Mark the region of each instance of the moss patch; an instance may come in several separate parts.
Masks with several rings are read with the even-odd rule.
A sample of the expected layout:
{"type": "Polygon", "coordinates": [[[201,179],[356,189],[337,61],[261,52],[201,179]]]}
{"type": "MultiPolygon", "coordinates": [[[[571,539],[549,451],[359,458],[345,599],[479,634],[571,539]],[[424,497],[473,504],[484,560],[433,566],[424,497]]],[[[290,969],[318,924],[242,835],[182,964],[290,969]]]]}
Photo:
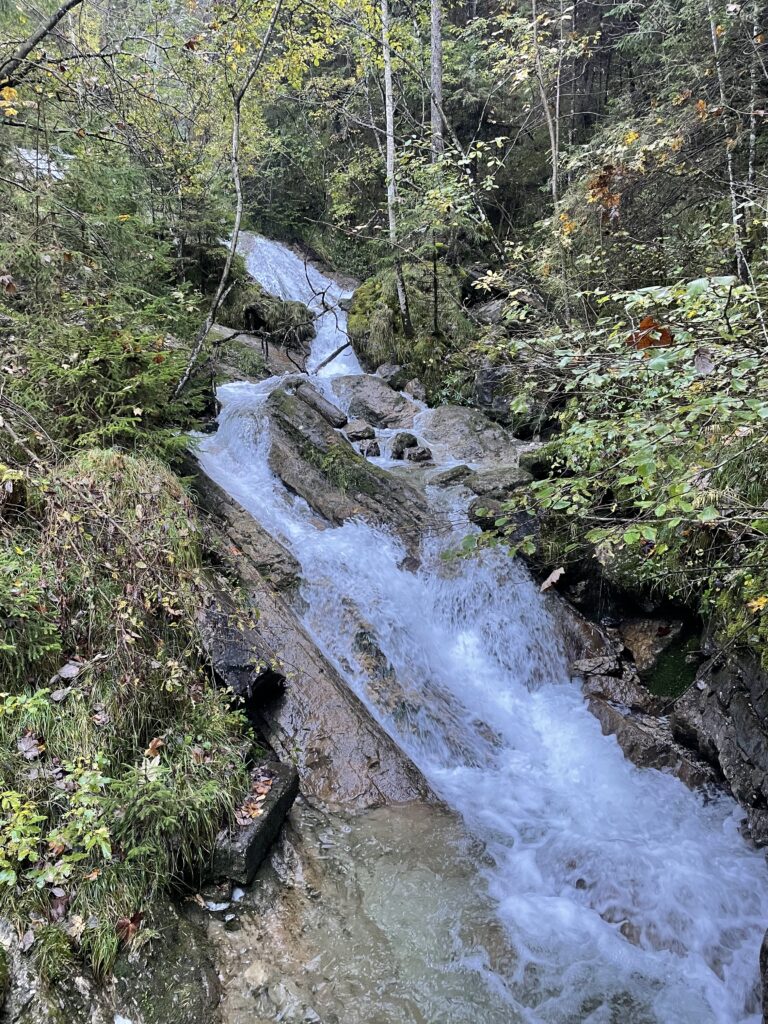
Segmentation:
{"type": "Polygon", "coordinates": [[[463,355],[476,335],[476,329],[464,313],[461,304],[462,285],[459,272],[441,265],[438,272],[438,333],[434,332],[432,271],[430,267],[406,266],[404,273],[415,337],[407,338],[399,311],[395,271],[388,268],[364,282],[355,293],[349,315],[348,326],[350,337],[365,368],[372,371],[384,362],[394,362],[405,366],[412,376],[420,378],[434,395],[448,374],[454,368],[452,360],[463,355]]]}

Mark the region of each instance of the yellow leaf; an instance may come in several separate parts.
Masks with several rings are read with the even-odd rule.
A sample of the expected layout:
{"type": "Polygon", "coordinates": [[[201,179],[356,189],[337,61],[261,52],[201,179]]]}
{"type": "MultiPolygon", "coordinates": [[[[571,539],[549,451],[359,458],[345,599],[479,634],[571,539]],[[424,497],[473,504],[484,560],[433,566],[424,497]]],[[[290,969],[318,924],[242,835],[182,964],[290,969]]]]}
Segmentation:
{"type": "Polygon", "coordinates": [[[756,613],[762,611],[768,604],[768,596],[763,595],[747,603],[747,608],[751,611],[756,613]]]}
{"type": "Polygon", "coordinates": [[[634,130],[630,130],[630,131],[626,133],[623,140],[626,145],[630,145],[637,141],[640,137],[640,133],[634,130]]]}

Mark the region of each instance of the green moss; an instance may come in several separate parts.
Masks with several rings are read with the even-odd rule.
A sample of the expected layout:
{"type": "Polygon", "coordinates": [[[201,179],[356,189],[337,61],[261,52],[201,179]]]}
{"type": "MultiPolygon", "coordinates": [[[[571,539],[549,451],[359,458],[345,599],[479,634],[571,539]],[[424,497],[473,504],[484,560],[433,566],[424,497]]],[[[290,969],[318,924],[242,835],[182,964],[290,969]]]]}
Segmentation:
{"type": "Polygon", "coordinates": [[[683,642],[671,645],[660,654],[653,669],[644,676],[644,682],[653,694],[674,699],[682,695],[691,685],[696,677],[698,662],[694,656],[698,649],[698,641],[693,637],[683,642]]]}
{"type": "Polygon", "coordinates": [[[223,310],[220,318],[223,325],[234,329],[267,336],[273,343],[298,350],[304,350],[315,335],[314,316],[302,302],[286,301],[265,291],[260,285],[252,281],[234,288],[223,310]]]}
{"type": "Polygon", "coordinates": [[[421,379],[433,395],[437,393],[449,372],[455,370],[454,359],[463,358],[477,331],[463,312],[461,302],[462,284],[459,272],[442,265],[438,271],[438,332],[434,332],[433,283],[431,267],[410,265],[403,268],[415,338],[408,338],[405,333],[399,309],[395,271],[387,268],[365,282],[355,292],[349,315],[348,326],[350,336],[363,365],[371,371],[384,362],[394,362],[405,366],[412,375],[421,379]]]}

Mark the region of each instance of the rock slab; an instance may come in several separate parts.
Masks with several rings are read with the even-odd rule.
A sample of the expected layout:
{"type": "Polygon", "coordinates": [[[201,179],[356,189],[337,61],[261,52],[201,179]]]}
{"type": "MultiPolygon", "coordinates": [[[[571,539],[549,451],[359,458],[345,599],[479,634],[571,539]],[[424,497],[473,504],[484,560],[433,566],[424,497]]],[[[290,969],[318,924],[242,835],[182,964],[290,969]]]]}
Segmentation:
{"type": "Polygon", "coordinates": [[[243,886],[250,884],[274,841],[299,791],[299,774],[293,765],[272,761],[263,766],[272,780],[270,789],[261,807],[259,816],[243,827],[234,826],[221,831],[217,837],[214,854],[213,873],[215,880],[228,879],[243,886]]]}

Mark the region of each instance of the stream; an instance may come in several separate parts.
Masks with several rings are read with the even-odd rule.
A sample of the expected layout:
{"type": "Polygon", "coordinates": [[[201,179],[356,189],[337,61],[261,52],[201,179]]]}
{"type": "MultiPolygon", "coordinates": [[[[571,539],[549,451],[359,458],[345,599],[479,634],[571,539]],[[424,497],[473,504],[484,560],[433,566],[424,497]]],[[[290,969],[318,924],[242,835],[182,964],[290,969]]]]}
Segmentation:
{"type": "MultiPolygon", "coordinates": [[[[355,816],[329,815],[301,804],[274,867],[245,898],[251,913],[240,932],[217,935],[229,949],[233,979],[251,967],[251,990],[266,958],[284,981],[263,984],[263,1002],[249,1004],[247,988],[233,981],[230,1024],[292,1019],[344,1024],[578,1024],[736,1024],[759,1021],[758,952],[768,920],[768,876],[763,855],[750,848],[740,834],[741,810],[726,796],[705,799],[668,774],[634,767],[588,711],[543,598],[523,567],[496,550],[456,561],[443,558],[469,531],[466,492],[427,487],[437,529],[423,540],[420,568],[406,568],[404,545],[389,533],[359,519],[331,529],[275,478],[268,465],[269,426],[262,405],[281,379],[223,385],[218,433],[202,440],[198,456],[205,471],[293,553],[302,566],[301,619],[316,643],[386,730],[415,762],[448,807],[389,807],[355,816]],[[370,678],[354,642],[359,621],[366,623],[395,672],[401,698],[396,702],[370,678]],[[278,865],[294,856],[314,865],[310,896],[300,897],[278,865]]],[[[250,274],[271,293],[304,302],[319,316],[308,369],[319,366],[345,341],[344,289],[281,245],[246,233],[241,246],[250,274]]],[[[351,348],[311,378],[335,404],[334,376],[363,373],[351,348]]],[[[433,444],[437,469],[409,469],[386,458],[391,431],[379,431],[387,470],[429,474],[461,461],[433,444]]],[[[416,435],[430,422],[426,406],[416,418],[416,435]]]]}

